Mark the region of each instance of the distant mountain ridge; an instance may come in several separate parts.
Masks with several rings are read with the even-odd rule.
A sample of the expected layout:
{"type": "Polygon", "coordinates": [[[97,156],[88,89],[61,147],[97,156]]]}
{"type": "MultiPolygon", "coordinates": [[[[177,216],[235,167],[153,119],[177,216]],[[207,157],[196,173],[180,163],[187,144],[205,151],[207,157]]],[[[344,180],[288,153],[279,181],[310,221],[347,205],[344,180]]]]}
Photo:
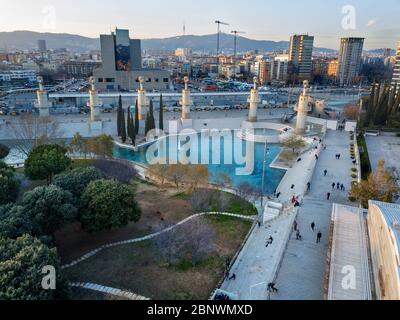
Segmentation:
{"type": "MultiPolygon", "coordinates": [[[[100,49],[100,42],[99,38],[91,38],[78,35],[63,33],[42,33],[30,31],[14,31],[12,32],[0,32],[0,51],[7,50],[19,50],[36,49],[38,40],[46,40],[48,49],[55,49],[64,48],[78,52],[83,52],[100,49]]],[[[189,35],[164,38],[142,39],[142,49],[174,50],[180,47],[187,48],[191,48],[195,51],[199,51],[216,52],[216,34],[211,34],[207,35],[189,35]]],[[[237,46],[238,52],[244,52],[253,50],[280,51],[289,49],[289,41],[256,40],[238,36],[237,41],[237,46]]],[[[234,44],[234,36],[231,34],[221,33],[220,40],[220,47],[222,52],[232,52],[234,44]]],[[[337,51],[329,48],[314,48],[314,51],[330,53],[337,51]]],[[[367,51],[370,53],[383,53],[383,49],[376,49],[367,51]]]]}
{"type": "MultiPolygon", "coordinates": [[[[37,40],[46,40],[48,49],[54,49],[65,48],[73,51],[82,52],[100,49],[100,43],[99,38],[91,38],[77,35],[62,33],[43,33],[28,31],[15,31],[11,32],[0,32],[0,50],[21,50],[34,49],[38,47],[37,40]]],[[[172,37],[157,39],[142,39],[142,49],[174,50],[179,47],[184,47],[191,48],[195,51],[201,51],[216,52],[216,33],[209,35],[189,35],[172,37]]],[[[244,37],[238,36],[237,48],[239,52],[255,50],[276,51],[288,50],[289,46],[289,41],[283,41],[255,40],[244,37]]],[[[220,40],[220,45],[221,51],[229,52],[233,51],[234,41],[234,36],[230,34],[221,33],[220,40]]],[[[329,52],[334,52],[334,50],[325,48],[315,48],[316,51],[329,52]]]]}

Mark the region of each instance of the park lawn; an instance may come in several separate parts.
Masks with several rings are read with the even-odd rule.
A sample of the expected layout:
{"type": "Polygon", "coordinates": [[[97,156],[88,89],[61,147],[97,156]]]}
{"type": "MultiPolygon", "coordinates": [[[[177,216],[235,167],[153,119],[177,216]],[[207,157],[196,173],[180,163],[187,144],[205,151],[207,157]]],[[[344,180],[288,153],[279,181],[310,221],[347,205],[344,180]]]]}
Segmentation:
{"type": "Polygon", "coordinates": [[[136,183],[137,193],[137,199],[142,210],[142,216],[138,223],[133,222],[122,228],[113,230],[109,230],[93,233],[89,233],[81,229],[80,223],[76,222],[68,224],[56,232],[56,244],[62,263],[68,263],[103,245],[116,242],[142,237],[155,232],[157,228],[162,224],[172,225],[177,223],[192,215],[188,201],[177,199],[173,197],[170,190],[166,189],[160,189],[154,186],[144,183],[136,183]]]}
{"type": "MultiPolygon", "coordinates": [[[[172,266],[168,266],[160,255],[155,242],[149,241],[128,245],[107,249],[95,256],[71,268],[63,271],[70,282],[90,282],[130,291],[152,299],[161,300],[180,300],[195,299],[206,300],[222,278],[225,267],[226,259],[230,260],[235,256],[251,227],[251,222],[228,217],[221,218],[217,217],[201,217],[204,223],[207,223],[215,229],[214,251],[203,257],[200,263],[194,267],[184,257],[172,266]]],[[[85,291],[80,291],[79,294],[75,294],[73,299],[91,299],[89,292],[86,296],[85,291]]]]}
{"type": "Polygon", "coordinates": [[[94,301],[115,300],[120,300],[118,301],[125,300],[129,300],[123,298],[114,296],[109,294],[94,291],[81,288],[79,288],[73,287],[75,288],[71,288],[71,293],[75,300],[85,300],[94,301]]]}

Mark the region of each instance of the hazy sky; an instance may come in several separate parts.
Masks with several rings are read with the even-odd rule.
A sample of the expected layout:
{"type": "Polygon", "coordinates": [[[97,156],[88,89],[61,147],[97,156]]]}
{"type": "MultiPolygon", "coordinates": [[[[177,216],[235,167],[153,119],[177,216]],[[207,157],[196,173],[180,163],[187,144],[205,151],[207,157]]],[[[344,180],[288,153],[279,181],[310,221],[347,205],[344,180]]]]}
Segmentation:
{"type": "Polygon", "coordinates": [[[222,27],[223,31],[229,32],[234,29],[246,31],[246,37],[265,40],[288,40],[292,33],[308,33],[315,36],[315,46],[338,49],[340,36],[362,36],[366,38],[366,48],[390,47],[394,48],[400,39],[400,0],[394,0],[245,0],[85,0],[0,0],[0,31],[27,30],[43,32],[62,32],[96,37],[101,33],[107,33],[116,26],[129,29],[134,36],[140,38],[163,37],[181,35],[184,22],[186,26],[186,34],[210,34],[216,31],[215,20],[219,19],[230,23],[230,27],[222,27]],[[342,12],[343,6],[353,6],[350,12],[350,20],[345,20],[347,27],[343,28],[343,20],[345,16],[342,12]]]}

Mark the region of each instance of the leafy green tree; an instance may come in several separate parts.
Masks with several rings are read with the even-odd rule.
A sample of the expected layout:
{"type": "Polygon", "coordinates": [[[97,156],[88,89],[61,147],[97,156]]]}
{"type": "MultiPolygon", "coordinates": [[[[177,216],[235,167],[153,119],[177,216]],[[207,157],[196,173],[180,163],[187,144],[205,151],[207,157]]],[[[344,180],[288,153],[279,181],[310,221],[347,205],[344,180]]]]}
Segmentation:
{"type": "Polygon", "coordinates": [[[47,184],[51,183],[53,176],[66,170],[71,163],[71,159],[67,155],[67,149],[58,145],[41,145],[32,150],[27,159],[25,163],[25,173],[30,179],[35,180],[47,180],[47,184]]]}
{"type": "Polygon", "coordinates": [[[119,97],[117,113],[117,128],[118,136],[121,137],[122,133],[122,121],[123,123],[122,116],[123,109],[122,102],[122,96],[120,95],[119,97]]]}
{"type": "Polygon", "coordinates": [[[20,186],[19,182],[15,177],[15,170],[4,163],[0,161],[0,205],[7,204],[13,202],[17,199],[19,191],[19,186],[20,186]]]}
{"type": "Polygon", "coordinates": [[[9,154],[10,150],[8,146],[1,144],[0,145],[0,160],[6,158],[9,154]]]}
{"type": "Polygon", "coordinates": [[[56,249],[51,249],[39,240],[29,235],[25,235],[17,239],[0,238],[0,300],[45,300],[68,299],[70,292],[69,286],[62,276],[60,265],[56,249]],[[56,290],[44,290],[42,284],[44,275],[43,272],[45,266],[51,266],[55,268],[56,274],[56,290]]]}
{"type": "Polygon", "coordinates": [[[138,100],[136,100],[135,107],[135,132],[137,136],[139,133],[140,126],[139,117],[138,100]]]}
{"type": "Polygon", "coordinates": [[[114,180],[98,180],[90,183],[84,192],[80,200],[81,221],[83,228],[89,232],[94,232],[126,226],[131,220],[136,222],[140,219],[141,213],[140,207],[135,199],[135,194],[134,190],[131,186],[122,184],[114,180]]]}
{"type": "Polygon", "coordinates": [[[71,193],[60,188],[54,185],[51,185],[46,187],[38,187],[31,191],[24,194],[22,201],[22,206],[24,207],[24,211],[30,215],[33,225],[35,235],[53,235],[55,231],[61,227],[66,221],[71,221],[77,217],[77,210],[73,203],[73,197],[71,193]]]}
{"type": "Polygon", "coordinates": [[[122,116],[121,129],[121,139],[123,143],[125,143],[127,139],[127,134],[125,122],[125,115],[124,111],[122,111],[122,115],[121,118],[122,116]]]}
{"type": "Polygon", "coordinates": [[[159,121],[159,128],[160,130],[164,130],[164,110],[163,101],[163,97],[164,96],[160,95],[160,104],[159,121]]]}
{"type": "Polygon", "coordinates": [[[69,191],[77,200],[81,196],[87,186],[90,182],[101,179],[103,178],[103,174],[97,169],[93,167],[80,167],[68,172],[66,172],[56,176],[53,181],[53,184],[57,186],[66,191],[69,191]]]}
{"type": "Polygon", "coordinates": [[[25,209],[21,206],[16,206],[13,204],[7,204],[9,205],[0,206],[0,237],[6,238],[10,238],[15,239],[25,234],[32,234],[33,230],[33,226],[28,213],[23,210],[25,209]]]}

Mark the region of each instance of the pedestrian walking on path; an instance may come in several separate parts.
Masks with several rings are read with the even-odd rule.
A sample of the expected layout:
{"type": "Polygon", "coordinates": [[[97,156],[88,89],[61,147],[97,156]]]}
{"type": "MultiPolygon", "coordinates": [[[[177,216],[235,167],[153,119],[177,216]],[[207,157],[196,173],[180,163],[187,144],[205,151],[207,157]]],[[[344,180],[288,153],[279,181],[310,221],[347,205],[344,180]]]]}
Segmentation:
{"type": "Polygon", "coordinates": [[[231,280],[236,280],[236,275],[234,272],[233,275],[228,279],[231,280]]]}
{"type": "Polygon", "coordinates": [[[331,194],[329,191],[327,194],[327,199],[329,202],[331,195],[331,194]]]}
{"type": "Polygon", "coordinates": [[[344,185],[342,183],[341,185],[341,190],[344,191],[346,190],[344,185]]]}
{"type": "Polygon", "coordinates": [[[334,190],[336,186],[336,183],[332,183],[332,190],[334,190]]]}
{"type": "Polygon", "coordinates": [[[341,189],[340,188],[340,184],[341,186],[340,182],[337,182],[337,190],[341,189]]]}
{"type": "Polygon", "coordinates": [[[311,227],[311,228],[314,233],[315,229],[315,224],[316,223],[312,222],[311,227]]]}
{"type": "Polygon", "coordinates": [[[320,243],[321,242],[322,234],[320,230],[317,235],[317,241],[315,242],[320,243]]]}
{"type": "Polygon", "coordinates": [[[297,232],[298,225],[297,221],[295,221],[293,227],[295,232],[296,230],[297,232]]]}
{"type": "Polygon", "coordinates": [[[328,171],[326,170],[324,170],[324,176],[327,176],[328,171]]]}
{"type": "Polygon", "coordinates": [[[307,185],[307,190],[310,191],[311,187],[311,182],[308,182],[307,185]]]}
{"type": "Polygon", "coordinates": [[[318,161],[319,160],[319,156],[317,155],[315,155],[316,160],[318,161]]]}
{"type": "Polygon", "coordinates": [[[276,197],[278,200],[281,194],[281,192],[279,192],[280,193],[277,193],[276,197]]]}
{"type": "Polygon", "coordinates": [[[293,183],[291,186],[292,191],[295,187],[295,185],[293,183]]]}
{"type": "Polygon", "coordinates": [[[302,238],[301,233],[300,235],[300,230],[297,230],[296,235],[296,240],[301,240],[302,238]]]}

